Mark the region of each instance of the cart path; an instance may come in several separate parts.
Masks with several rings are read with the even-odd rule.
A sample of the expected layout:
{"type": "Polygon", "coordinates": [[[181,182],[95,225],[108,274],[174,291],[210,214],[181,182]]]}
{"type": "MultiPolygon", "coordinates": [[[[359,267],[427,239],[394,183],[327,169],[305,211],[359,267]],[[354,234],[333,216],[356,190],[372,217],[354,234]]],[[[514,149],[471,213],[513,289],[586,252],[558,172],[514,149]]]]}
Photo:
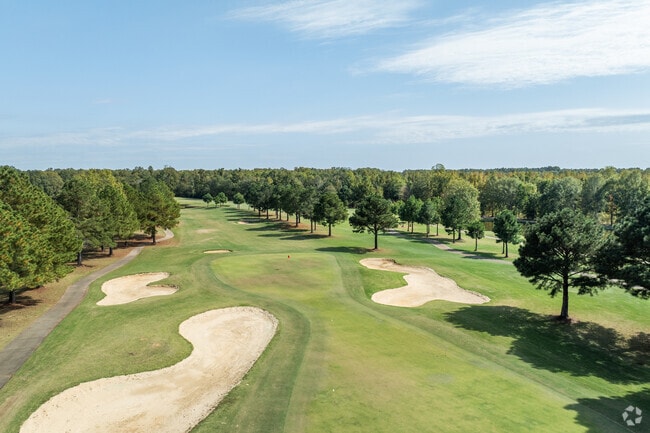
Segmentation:
{"type": "MultiPolygon", "coordinates": [[[[5,385],[49,334],[81,301],[87,292],[89,285],[97,279],[119,268],[132,260],[141,252],[144,247],[135,247],[128,255],[109,265],[84,277],[69,287],[58,302],[48,310],[0,351],[0,389],[5,385]]],[[[158,241],[163,241],[172,238],[174,233],[167,229],[165,237],[158,241]]]]}

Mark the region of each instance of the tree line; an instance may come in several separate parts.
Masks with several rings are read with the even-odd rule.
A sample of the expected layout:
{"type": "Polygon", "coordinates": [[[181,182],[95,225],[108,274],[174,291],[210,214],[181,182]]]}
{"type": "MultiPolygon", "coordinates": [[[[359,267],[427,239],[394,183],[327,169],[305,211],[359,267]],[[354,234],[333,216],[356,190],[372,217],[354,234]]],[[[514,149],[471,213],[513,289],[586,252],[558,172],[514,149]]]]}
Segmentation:
{"type": "Polygon", "coordinates": [[[81,266],[84,252],[99,249],[107,249],[110,256],[118,242],[130,239],[136,231],[141,230],[150,235],[155,243],[156,227],[171,228],[176,224],[180,215],[180,208],[172,192],[165,183],[152,176],[143,177],[133,184],[124,184],[108,170],[90,170],[59,172],[51,170],[25,173],[4,165],[0,171],[0,291],[9,294],[9,302],[15,302],[16,295],[19,291],[37,287],[60,278],[71,271],[73,262],[81,266]]]}
{"type": "MultiPolygon", "coordinates": [[[[401,220],[412,233],[415,223],[423,224],[429,237],[433,224],[449,232],[454,242],[465,234],[476,241],[484,236],[484,221],[489,220],[507,255],[509,244],[524,242],[514,266],[538,287],[564,296],[570,287],[580,287],[580,293],[589,293],[615,281],[637,296],[650,297],[650,279],[646,269],[649,263],[647,225],[643,225],[644,211],[648,205],[650,170],[605,168],[597,170],[563,170],[556,167],[537,169],[450,170],[438,165],[429,170],[388,171],[371,168],[352,169],[344,168],[317,169],[300,167],[293,169],[177,170],[171,167],[156,170],[151,167],[116,170],[50,170],[25,172],[29,182],[66,211],[74,225],[80,245],[111,247],[137,226],[155,237],[155,226],[170,226],[178,218],[173,196],[199,198],[219,206],[229,200],[239,205],[246,203],[266,218],[293,219],[296,226],[304,218],[309,219],[312,233],[317,223],[327,225],[330,237],[334,226],[347,220],[356,232],[368,232],[374,235],[374,249],[378,248],[378,233],[397,226],[401,220]],[[547,243],[556,235],[558,242],[571,243],[572,250],[564,245],[547,243]],[[169,221],[151,219],[160,214],[171,214],[169,221]],[[150,201],[158,204],[155,210],[142,209],[150,201]],[[563,253],[542,259],[550,251],[563,253]],[[348,220],[348,209],[355,210],[348,220]]],[[[568,317],[568,307],[563,306],[561,315],[568,317]]]]}

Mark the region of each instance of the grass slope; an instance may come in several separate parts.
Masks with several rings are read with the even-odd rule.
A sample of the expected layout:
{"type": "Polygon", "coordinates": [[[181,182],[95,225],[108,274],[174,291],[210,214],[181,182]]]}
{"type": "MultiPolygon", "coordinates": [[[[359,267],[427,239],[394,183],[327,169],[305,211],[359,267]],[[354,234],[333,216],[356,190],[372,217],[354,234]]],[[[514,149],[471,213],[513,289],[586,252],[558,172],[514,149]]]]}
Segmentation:
{"type": "MultiPolygon", "coordinates": [[[[631,403],[650,411],[650,377],[647,340],[650,329],[649,304],[612,288],[592,298],[572,296],[569,313],[578,320],[571,327],[554,323],[549,316],[559,313],[559,300],[537,291],[508,264],[471,259],[437,249],[417,235],[380,237],[380,252],[370,252],[372,237],[353,233],[347,225],[335,226],[332,237],[286,226],[280,222],[259,220],[249,212],[228,207],[206,209],[200,201],[183,200],[182,224],[176,230],[175,245],[147,248],[137,260],[107,278],[140,272],[166,271],[172,274],[163,284],[176,284],[181,290],[170,297],[146,299],[122,306],[98,307],[101,280],[93,285],[86,300],[50,336],[23,368],[0,392],[0,431],[17,432],[22,421],[49,397],[73,385],[97,378],[159,368],[180,361],[192,349],[177,333],[178,323],[195,314],[222,306],[255,305],[269,310],[280,320],[279,332],[250,373],[194,432],[382,432],[551,431],[574,432],[626,432],[620,413],[631,403]],[[404,264],[425,266],[493,299],[488,305],[470,306],[438,301],[413,309],[377,305],[368,300],[372,292],[404,284],[398,273],[367,270],[357,262],[367,256],[394,258],[404,264]],[[205,255],[204,250],[229,249],[231,254],[205,255]]],[[[633,431],[649,431],[650,422],[635,427],[633,431]]]]}

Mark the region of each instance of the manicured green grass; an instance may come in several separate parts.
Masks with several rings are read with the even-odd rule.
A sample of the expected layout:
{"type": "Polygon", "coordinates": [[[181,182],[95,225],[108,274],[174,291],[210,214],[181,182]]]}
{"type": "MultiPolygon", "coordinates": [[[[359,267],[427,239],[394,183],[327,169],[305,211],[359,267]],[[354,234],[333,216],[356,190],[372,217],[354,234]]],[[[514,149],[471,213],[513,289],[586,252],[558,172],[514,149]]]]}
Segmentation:
{"type": "Polygon", "coordinates": [[[86,300],[54,331],[18,374],[0,392],[0,431],[15,432],[26,417],[51,396],[75,384],[101,377],[159,368],[180,361],[192,348],[177,334],[178,323],[197,313],[222,306],[255,305],[269,310],[280,320],[279,331],[261,358],[237,388],[193,431],[264,432],[459,432],[552,431],[573,432],[628,431],[620,420],[623,409],[631,404],[650,410],[649,348],[640,341],[650,332],[650,304],[612,288],[594,297],[571,296],[570,313],[576,320],[571,326],[554,322],[550,317],[559,313],[560,303],[521,278],[511,264],[471,259],[443,251],[415,236],[382,235],[379,241],[380,251],[372,252],[372,235],[352,233],[346,224],[334,227],[331,239],[322,226],[314,235],[308,229],[288,227],[284,222],[258,220],[256,214],[231,207],[206,209],[202,201],[181,200],[186,206],[173,245],[146,249],[138,259],[104,280],[138,272],[168,271],[171,275],[165,283],[180,286],[173,296],[146,299],[122,306],[98,307],[100,281],[93,285],[86,300]],[[358,263],[364,257],[390,257],[403,264],[433,267],[439,274],[455,279],[462,287],[483,293],[493,300],[488,304],[473,306],[437,301],[413,309],[376,305],[368,299],[373,292],[405,284],[397,273],[367,270],[358,263]],[[229,249],[233,253],[216,255],[202,254],[211,249],[229,249]]]}

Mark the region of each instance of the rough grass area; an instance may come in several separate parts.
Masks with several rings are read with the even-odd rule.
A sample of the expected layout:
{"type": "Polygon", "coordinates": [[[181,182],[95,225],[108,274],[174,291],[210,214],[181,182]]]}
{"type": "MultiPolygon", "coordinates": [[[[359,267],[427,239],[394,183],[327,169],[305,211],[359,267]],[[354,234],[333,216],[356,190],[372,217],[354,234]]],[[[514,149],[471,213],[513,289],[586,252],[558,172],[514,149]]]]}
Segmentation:
{"type": "MultiPolygon", "coordinates": [[[[87,298],[50,336],[29,361],[0,392],[0,432],[18,432],[21,422],[47,398],[73,385],[96,378],[160,368],[177,362],[188,354],[192,347],[177,334],[178,323],[195,314],[223,306],[252,305],[267,309],[280,320],[278,333],[251,371],[211,415],[192,431],[199,432],[493,432],[630,432],[622,421],[621,412],[631,404],[650,411],[649,303],[612,288],[593,297],[571,296],[571,326],[551,320],[560,310],[560,301],[534,289],[510,264],[473,259],[443,251],[415,236],[381,235],[378,252],[371,252],[372,235],[352,233],[346,224],[334,227],[331,239],[322,226],[315,234],[286,222],[258,220],[256,214],[232,207],[206,208],[201,201],[183,200],[182,223],[176,230],[175,245],[148,248],[132,263],[92,285],[87,298]],[[378,305],[369,300],[372,293],[404,284],[400,274],[368,270],[358,263],[364,257],[388,257],[409,265],[430,267],[467,289],[488,295],[492,302],[472,307],[438,300],[414,309],[378,305]],[[168,297],[146,299],[109,309],[96,306],[102,282],[120,275],[166,271],[172,275],[161,283],[179,287],[179,292],[168,297]],[[229,254],[205,255],[204,250],[231,250],[229,254]]],[[[650,431],[646,422],[632,431],[650,431]]]]}

